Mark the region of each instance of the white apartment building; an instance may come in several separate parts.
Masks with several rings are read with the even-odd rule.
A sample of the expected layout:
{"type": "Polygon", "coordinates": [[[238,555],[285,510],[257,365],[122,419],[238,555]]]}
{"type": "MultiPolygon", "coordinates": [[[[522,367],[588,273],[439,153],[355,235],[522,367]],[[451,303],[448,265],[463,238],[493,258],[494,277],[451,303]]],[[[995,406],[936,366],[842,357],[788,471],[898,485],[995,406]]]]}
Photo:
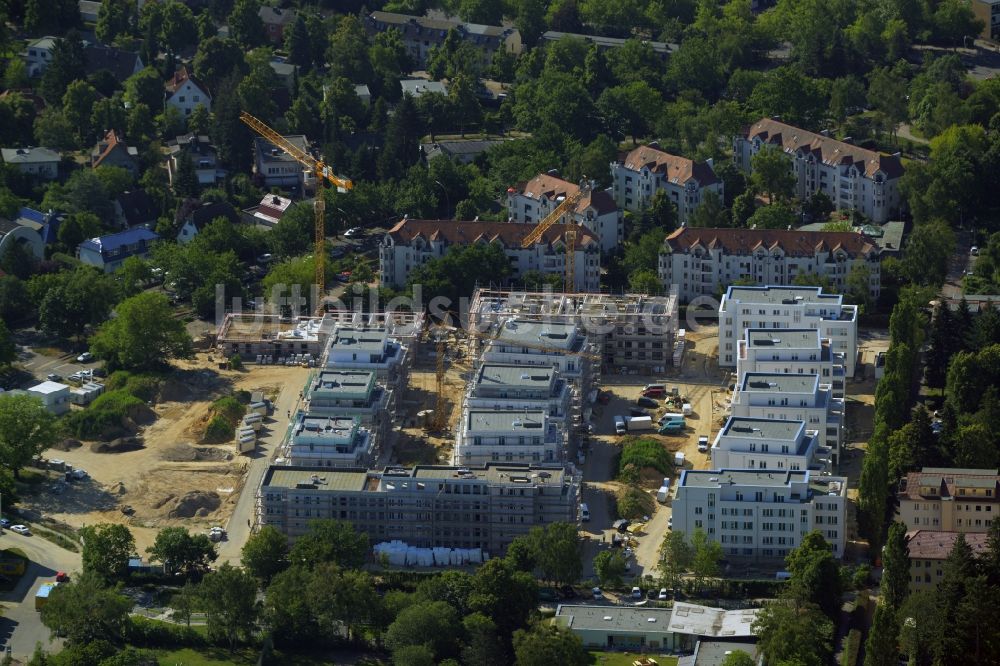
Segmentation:
{"type": "Polygon", "coordinates": [[[465,399],[466,409],[482,409],[498,411],[543,411],[548,419],[557,423],[564,423],[570,412],[572,389],[553,367],[526,367],[519,365],[492,363],[482,363],[477,371],[474,382],[470,382],[465,399]]]}
{"type": "Polygon", "coordinates": [[[711,540],[720,543],[725,555],[760,560],[781,560],[800,544],[804,536],[815,529],[821,532],[837,558],[843,557],[846,538],[847,479],[843,477],[822,476],[808,470],[794,471],[744,470],[722,469],[718,470],[686,470],[682,473],[672,508],[673,530],[682,532],[690,538],[696,529],[702,529],[711,540]]]}
{"type": "Polygon", "coordinates": [[[366,467],[373,461],[374,447],[374,438],[369,430],[361,426],[359,418],[355,417],[308,414],[300,411],[295,416],[285,451],[288,464],[341,468],[366,467]]]}
{"type": "Polygon", "coordinates": [[[734,137],[734,164],[746,173],[751,173],[751,158],[762,150],[773,146],[789,158],[789,167],[796,179],[795,195],[800,199],[805,199],[818,192],[826,194],[838,209],[857,211],[877,223],[884,223],[898,215],[903,204],[899,185],[904,169],[899,153],[891,155],[859,147],[823,134],[818,134],[765,117],[751,126],[747,132],[734,137]]]}
{"type": "Polygon", "coordinates": [[[723,296],[719,309],[719,366],[735,367],[736,342],[742,338],[746,329],[771,329],[806,328],[819,330],[821,338],[830,339],[833,352],[843,354],[847,376],[854,377],[857,354],[857,305],[844,304],[842,294],[824,294],[821,287],[777,286],[730,286],[723,296]]]}
{"type": "Polygon", "coordinates": [[[614,161],[610,166],[614,199],[620,207],[635,212],[649,208],[653,197],[658,190],[664,190],[676,207],[680,224],[686,224],[691,215],[702,203],[706,192],[715,192],[721,201],[724,197],[724,184],[715,174],[712,161],[698,162],[662,151],[656,142],[635,148],[624,157],[624,162],[614,161]]]}
{"type": "Polygon", "coordinates": [[[897,498],[899,502],[899,520],[905,524],[909,530],[920,530],[970,533],[987,532],[993,520],[1000,516],[1000,472],[995,469],[924,468],[919,472],[911,472],[901,481],[897,498]]]}
{"type": "Polygon", "coordinates": [[[305,392],[306,410],[308,414],[356,418],[373,433],[376,448],[388,433],[395,404],[395,391],[377,383],[375,371],[321,369],[311,376],[305,392]]]}
{"type": "Polygon", "coordinates": [[[838,461],[845,427],[845,401],[835,396],[830,383],[821,383],[818,374],[792,374],[748,372],[741,376],[732,397],[732,417],[802,421],[810,431],[816,431],[818,445],[827,448],[834,462],[838,461]]]}
{"type": "MultiPolygon", "coordinates": [[[[570,225],[555,224],[549,227],[535,244],[527,248],[522,248],[522,242],[534,226],[496,222],[434,220],[416,220],[404,218],[385,234],[380,243],[379,258],[380,278],[384,284],[398,288],[405,286],[413,270],[430,260],[442,258],[450,247],[470,245],[474,243],[498,243],[509,259],[515,281],[531,270],[564,277],[566,273],[566,233],[570,225]]],[[[589,229],[576,227],[574,259],[574,291],[595,292],[600,290],[600,245],[595,235],[589,229]]]]}
{"type": "Polygon", "coordinates": [[[711,447],[712,467],[720,469],[752,469],[790,471],[810,470],[821,471],[823,464],[816,460],[820,447],[815,430],[808,429],[804,421],[767,419],[740,417],[730,417],[717,435],[711,447]]]}
{"type": "MultiPolygon", "coordinates": [[[[509,221],[528,224],[536,224],[547,216],[568,197],[579,193],[580,187],[561,178],[558,171],[553,170],[507,190],[507,212],[509,221]]],[[[571,215],[563,215],[560,223],[566,223],[569,217],[573,222],[590,230],[599,240],[601,253],[609,253],[624,243],[624,216],[608,191],[591,190],[574,206],[571,215]]]]}
{"type": "Polygon", "coordinates": [[[330,336],[325,353],[325,365],[326,369],[368,371],[375,373],[375,379],[390,388],[398,387],[405,381],[408,374],[408,348],[399,340],[391,336],[385,327],[344,326],[338,325],[330,336]]]}
{"type": "Polygon", "coordinates": [[[719,297],[728,286],[740,281],[751,281],[759,285],[791,285],[796,277],[803,275],[819,276],[841,291],[846,290],[848,276],[856,265],[868,270],[871,297],[878,298],[880,291],[880,277],[879,248],[876,242],[862,233],[763,229],[681,227],[666,237],[659,259],[658,273],[665,289],[676,288],[681,301],[688,302],[700,296],[719,297]]]}
{"type": "Polygon", "coordinates": [[[466,408],[463,413],[456,439],[455,465],[480,465],[489,462],[549,463],[561,461],[564,457],[565,433],[543,410],[527,410],[517,411],[470,409],[466,408]]]}
{"type": "Polygon", "coordinates": [[[575,384],[586,380],[588,366],[587,359],[579,354],[589,353],[589,346],[586,334],[576,324],[563,322],[545,322],[520,319],[511,319],[500,324],[495,336],[480,340],[486,344],[480,357],[484,362],[533,367],[554,367],[564,379],[575,384]]]}
{"type": "Polygon", "coordinates": [[[736,372],[739,385],[747,373],[766,373],[792,375],[818,375],[820,383],[830,385],[836,398],[843,398],[845,389],[845,373],[843,357],[833,351],[829,340],[821,338],[819,331],[812,329],[747,329],[743,338],[738,342],[736,372]]]}

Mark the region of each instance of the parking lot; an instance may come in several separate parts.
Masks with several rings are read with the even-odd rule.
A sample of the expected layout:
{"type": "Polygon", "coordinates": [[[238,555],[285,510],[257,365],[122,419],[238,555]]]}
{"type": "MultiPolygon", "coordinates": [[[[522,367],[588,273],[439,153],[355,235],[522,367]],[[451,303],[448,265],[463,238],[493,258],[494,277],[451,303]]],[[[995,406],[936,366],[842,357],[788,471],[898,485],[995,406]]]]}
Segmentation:
{"type": "MultiPolygon", "coordinates": [[[[59,353],[55,349],[29,346],[29,340],[23,341],[17,338],[18,350],[18,356],[17,363],[37,381],[45,381],[48,376],[52,374],[58,375],[61,379],[57,381],[65,381],[73,374],[100,367],[100,362],[93,360],[85,363],[77,362],[77,356],[82,352],[59,353]]],[[[8,388],[26,388],[24,387],[4,387],[8,388]]]]}

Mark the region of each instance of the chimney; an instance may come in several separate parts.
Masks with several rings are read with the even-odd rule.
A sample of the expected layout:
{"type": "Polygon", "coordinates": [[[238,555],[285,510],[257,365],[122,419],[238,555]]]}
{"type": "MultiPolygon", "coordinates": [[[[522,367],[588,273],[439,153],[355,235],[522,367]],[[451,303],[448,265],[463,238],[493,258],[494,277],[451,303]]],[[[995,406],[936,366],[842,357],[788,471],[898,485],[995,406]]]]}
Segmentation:
{"type": "Polygon", "coordinates": [[[279,197],[275,195],[273,198],[272,203],[276,205],[280,205],[281,202],[279,197]]]}

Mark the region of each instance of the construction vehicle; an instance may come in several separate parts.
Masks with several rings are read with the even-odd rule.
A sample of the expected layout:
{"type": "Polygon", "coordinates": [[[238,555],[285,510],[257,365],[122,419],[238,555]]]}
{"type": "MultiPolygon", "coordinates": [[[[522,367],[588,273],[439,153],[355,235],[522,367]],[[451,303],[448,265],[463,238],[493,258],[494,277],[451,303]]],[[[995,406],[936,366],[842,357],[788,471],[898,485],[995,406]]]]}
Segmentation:
{"type": "Polygon", "coordinates": [[[317,189],[314,207],[315,220],[314,233],[315,282],[317,286],[318,294],[317,312],[322,312],[325,290],[325,201],[320,187],[328,183],[343,193],[353,188],[353,181],[335,175],[331,167],[300,149],[263,122],[243,110],[240,115],[240,120],[275,146],[282,150],[312,172],[317,184],[317,189]]]}
{"type": "MultiPolygon", "coordinates": [[[[561,220],[564,215],[569,214],[579,201],[590,192],[589,182],[585,178],[581,181],[578,191],[565,197],[563,201],[544,218],[537,225],[525,238],[522,242],[522,248],[529,248],[536,243],[549,228],[561,220]]],[[[571,219],[564,235],[565,247],[565,273],[564,292],[569,293],[575,292],[575,252],[577,232],[571,219]]]]}

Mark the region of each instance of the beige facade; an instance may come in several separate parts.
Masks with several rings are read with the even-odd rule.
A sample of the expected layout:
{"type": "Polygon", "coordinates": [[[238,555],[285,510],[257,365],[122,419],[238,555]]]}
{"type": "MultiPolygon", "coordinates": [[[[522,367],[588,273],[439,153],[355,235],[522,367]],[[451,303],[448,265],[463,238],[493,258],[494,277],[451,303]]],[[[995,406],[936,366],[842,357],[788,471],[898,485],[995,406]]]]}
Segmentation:
{"type": "Polygon", "coordinates": [[[924,468],[921,472],[912,472],[903,480],[898,494],[900,519],[910,530],[925,530],[937,532],[983,533],[988,531],[990,523],[1000,515],[1000,504],[997,499],[1000,488],[1000,476],[997,469],[924,468]]]}
{"type": "MultiPolygon", "coordinates": [[[[916,530],[906,533],[906,541],[910,562],[910,583],[909,588],[911,592],[935,588],[944,576],[944,565],[960,534],[959,532],[944,532],[925,530],[916,530]]],[[[980,533],[965,534],[965,540],[977,556],[986,551],[986,534],[980,533]]]]}

